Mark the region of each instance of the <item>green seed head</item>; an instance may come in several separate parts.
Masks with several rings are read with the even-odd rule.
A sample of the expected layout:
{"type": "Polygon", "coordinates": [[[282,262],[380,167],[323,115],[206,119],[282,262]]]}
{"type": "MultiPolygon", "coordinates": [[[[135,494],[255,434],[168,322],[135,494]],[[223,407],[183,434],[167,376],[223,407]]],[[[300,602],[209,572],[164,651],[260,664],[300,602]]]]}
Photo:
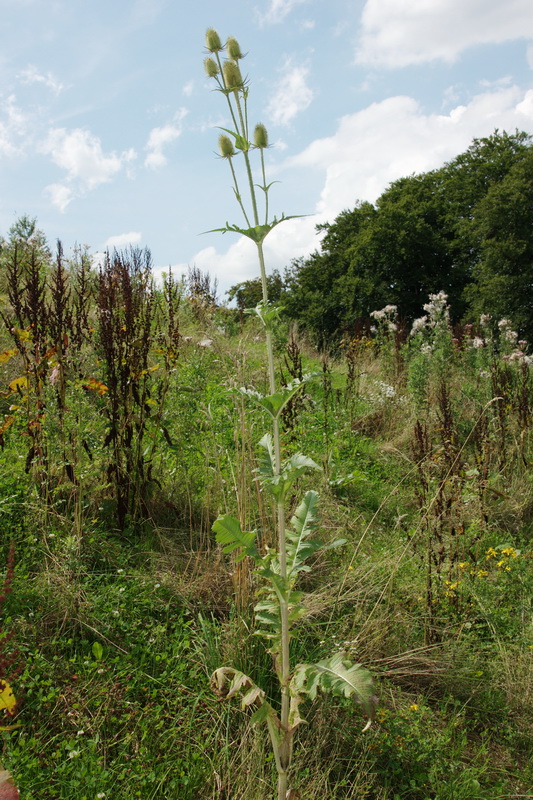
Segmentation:
{"type": "Polygon", "coordinates": [[[219,138],[219,149],[220,153],[223,158],[230,158],[235,155],[235,149],[232,141],[229,137],[222,133],[219,138]]]}
{"type": "Polygon", "coordinates": [[[244,57],[241,51],[238,41],[233,37],[229,37],[226,44],[226,51],[228,58],[237,61],[244,57]]]}
{"type": "Polygon", "coordinates": [[[243,88],[243,81],[240,70],[236,62],[230,61],[225,61],[223,67],[224,78],[226,89],[234,91],[243,88]]]}
{"type": "Polygon", "coordinates": [[[213,58],[207,57],[204,61],[205,72],[209,78],[213,78],[217,76],[219,72],[219,68],[217,64],[213,58]]]}
{"type": "Polygon", "coordinates": [[[217,52],[223,50],[220,38],[216,30],[212,28],[209,28],[206,33],[206,47],[209,52],[217,52]]]}
{"type": "Polygon", "coordinates": [[[254,133],[254,145],[258,148],[263,149],[268,147],[268,135],[267,130],[264,124],[258,123],[255,128],[254,133]]]}

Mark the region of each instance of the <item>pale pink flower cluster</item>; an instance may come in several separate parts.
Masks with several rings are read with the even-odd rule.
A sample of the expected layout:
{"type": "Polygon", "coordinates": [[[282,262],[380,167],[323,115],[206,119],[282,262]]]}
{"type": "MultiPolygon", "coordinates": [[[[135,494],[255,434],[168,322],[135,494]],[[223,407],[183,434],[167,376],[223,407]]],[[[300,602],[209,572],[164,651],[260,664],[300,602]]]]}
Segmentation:
{"type": "Polygon", "coordinates": [[[512,329],[512,323],[507,319],[501,319],[498,324],[501,334],[502,340],[513,348],[512,352],[503,355],[502,357],[505,361],[529,365],[533,364],[533,356],[526,354],[526,350],[528,343],[525,339],[518,340],[518,333],[512,329]]]}

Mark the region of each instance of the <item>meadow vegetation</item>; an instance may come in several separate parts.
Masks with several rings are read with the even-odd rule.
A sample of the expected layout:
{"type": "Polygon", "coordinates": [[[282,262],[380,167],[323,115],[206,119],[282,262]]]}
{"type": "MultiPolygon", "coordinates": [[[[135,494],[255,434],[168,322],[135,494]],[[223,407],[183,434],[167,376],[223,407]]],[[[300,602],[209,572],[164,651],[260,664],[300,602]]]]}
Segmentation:
{"type": "MultiPolygon", "coordinates": [[[[111,252],[97,270],[83,249],[67,259],[59,246],[53,255],[33,221],[23,217],[5,241],[1,256],[0,405],[0,479],[1,563],[6,573],[0,598],[0,681],[13,689],[18,705],[3,701],[2,764],[12,775],[22,799],[263,800],[289,788],[287,800],[500,800],[533,796],[533,616],[532,357],[511,320],[487,312],[466,325],[457,323],[446,292],[437,290],[421,301],[420,315],[408,322],[394,303],[376,307],[360,325],[348,326],[326,347],[299,331],[288,314],[275,314],[267,304],[268,280],[254,315],[219,305],[211,279],[195,269],[179,281],[169,272],[162,286],[154,284],[149,251],[111,252]],[[320,509],[309,528],[323,546],[303,533],[301,506],[320,494],[320,509]],[[351,676],[360,663],[358,691],[335,691],[340,673],[351,676]],[[243,705],[222,702],[209,686],[212,678],[219,695],[244,693],[243,705]],[[293,516],[289,534],[280,523],[280,506],[293,516]],[[321,677],[336,664],[339,673],[334,681],[321,677]],[[283,572],[283,547],[294,570],[283,572]],[[285,758],[294,737],[296,760],[285,758]],[[372,723],[363,733],[362,710],[372,723]]],[[[247,137],[227,132],[225,159],[246,151],[247,137]]],[[[230,228],[248,236],[262,226],[252,217],[247,229],[230,228]]],[[[234,63],[241,57],[237,43],[230,39],[234,63]]],[[[253,146],[262,151],[263,132],[253,146]]]]}
{"type": "MultiPolygon", "coordinates": [[[[77,330],[57,326],[58,281],[63,282],[57,260],[38,271],[46,283],[33,308],[28,278],[21,284],[20,311],[4,300],[6,323],[2,336],[2,559],[7,565],[12,542],[16,559],[11,589],[2,599],[2,664],[19,700],[18,729],[3,732],[3,759],[23,797],[261,798],[267,796],[275,765],[262,731],[250,725],[250,714],[220,703],[209,689],[209,675],[225,662],[249,676],[277,702],[271,659],[254,632],[253,609],[258,582],[247,561],[223,555],[210,528],[219,514],[235,514],[263,547],[272,543],[273,510],[253,479],[267,412],[250,413],[239,386],[268,391],[259,319],[248,318],[241,326],[235,313],[187,296],[186,286],[168,280],[165,289],[146,288],[147,253],[118,254],[98,275],[78,264],[65,264],[65,319],[87,283],[87,315],[79,349],[71,345],[77,330]],[[128,303],[105,304],[103,293],[123,291],[134,305],[134,329],[104,313],[130,314],[128,303]],[[114,375],[106,356],[111,336],[126,376],[114,375]]],[[[342,538],[344,546],[312,555],[313,571],[303,577],[302,613],[290,641],[293,661],[324,659],[333,650],[371,669],[380,699],[375,722],[365,733],[350,700],[324,699],[304,711],[309,724],[297,730],[299,758],[290,783],[302,798],[494,798],[526,796],[531,785],[532,551],[531,427],[532,395],[530,358],[508,322],[484,319],[477,326],[451,330],[445,296],[437,295],[408,338],[399,336],[394,308],[377,309],[374,333],[345,339],[336,354],[318,353],[285,322],[276,329],[277,373],[287,383],[299,368],[320,374],[294,395],[282,423],[282,444],[289,454],[305,450],[322,469],[311,480],[321,493],[320,538],[327,543],[342,538]]],[[[32,257],[19,267],[31,278],[32,257]]]]}

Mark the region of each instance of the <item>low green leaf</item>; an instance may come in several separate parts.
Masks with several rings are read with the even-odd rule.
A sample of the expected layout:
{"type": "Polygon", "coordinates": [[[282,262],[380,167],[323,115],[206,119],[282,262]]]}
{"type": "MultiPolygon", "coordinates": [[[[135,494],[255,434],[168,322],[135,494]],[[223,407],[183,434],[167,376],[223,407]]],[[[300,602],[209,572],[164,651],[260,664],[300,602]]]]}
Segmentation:
{"type": "Polygon", "coordinates": [[[103,655],[103,648],[99,641],[95,641],[92,646],[92,653],[96,661],[100,661],[102,659],[103,655]]]}
{"type": "Polygon", "coordinates": [[[369,719],[366,730],[374,717],[377,700],[374,691],[373,679],[369,671],[360,664],[352,664],[346,657],[345,653],[338,653],[315,664],[301,664],[296,667],[291,683],[291,693],[307,695],[311,699],[315,699],[318,689],[334,695],[352,698],[362,706],[369,719]]]}
{"type": "Polygon", "coordinates": [[[223,545],[223,553],[230,553],[240,548],[241,552],[237,557],[237,561],[241,561],[244,557],[248,556],[258,563],[262,561],[255,545],[256,531],[242,531],[239,521],[230,515],[226,515],[217,519],[213,524],[212,528],[216,535],[216,539],[218,543],[223,545]]]}

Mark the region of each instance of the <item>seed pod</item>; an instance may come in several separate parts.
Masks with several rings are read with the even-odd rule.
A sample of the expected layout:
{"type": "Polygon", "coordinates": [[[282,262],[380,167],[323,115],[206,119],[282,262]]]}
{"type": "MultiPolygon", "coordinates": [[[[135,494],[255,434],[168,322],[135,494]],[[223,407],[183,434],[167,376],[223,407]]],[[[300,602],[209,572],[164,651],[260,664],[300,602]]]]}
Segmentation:
{"type": "Polygon", "coordinates": [[[255,128],[254,133],[254,145],[258,148],[263,149],[268,147],[268,135],[267,130],[264,124],[258,123],[255,128]]]}
{"type": "Polygon", "coordinates": [[[219,149],[220,153],[223,158],[230,158],[235,155],[235,150],[233,142],[229,137],[222,133],[219,138],[219,149]]]}
{"type": "Polygon", "coordinates": [[[239,67],[234,61],[224,61],[223,70],[226,89],[234,91],[243,88],[243,81],[239,67]]]}
{"type": "Polygon", "coordinates": [[[213,78],[217,76],[219,72],[219,67],[212,57],[207,57],[204,61],[204,66],[206,74],[209,78],[213,78]]]}
{"type": "Polygon", "coordinates": [[[226,52],[228,57],[236,61],[244,57],[241,51],[238,41],[233,37],[229,37],[226,44],[226,52]]]}
{"type": "Polygon", "coordinates": [[[209,28],[206,33],[206,47],[209,52],[217,52],[223,49],[220,38],[216,30],[212,28],[209,28]]]}

